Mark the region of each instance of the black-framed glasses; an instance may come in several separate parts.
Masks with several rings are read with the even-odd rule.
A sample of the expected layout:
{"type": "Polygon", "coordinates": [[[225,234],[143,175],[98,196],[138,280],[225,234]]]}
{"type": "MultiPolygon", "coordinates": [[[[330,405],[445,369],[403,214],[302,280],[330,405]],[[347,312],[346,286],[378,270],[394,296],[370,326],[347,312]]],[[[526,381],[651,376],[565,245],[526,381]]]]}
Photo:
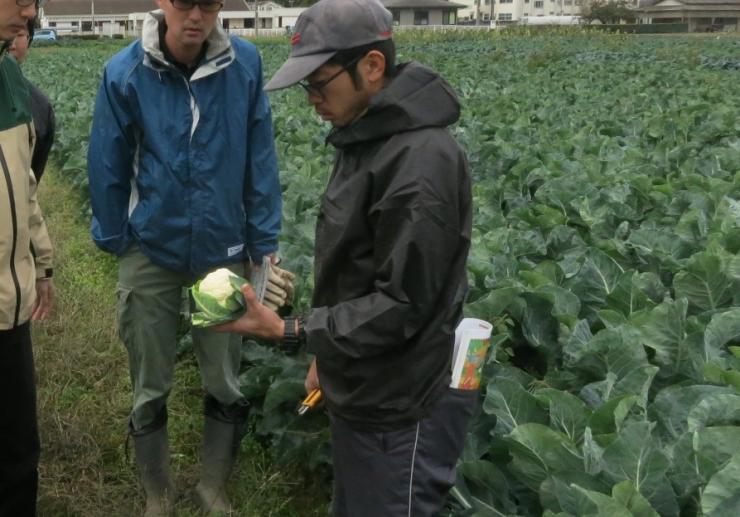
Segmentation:
{"type": "Polygon", "coordinates": [[[347,71],[357,63],[357,62],[365,56],[361,55],[352,60],[341,68],[341,69],[327,79],[321,81],[310,83],[306,81],[301,81],[297,84],[305,90],[309,95],[312,94],[324,97],[323,90],[327,85],[343,73],[347,71]]]}
{"type": "Polygon", "coordinates": [[[220,11],[223,7],[224,3],[219,0],[170,0],[172,4],[176,9],[184,11],[191,10],[197,5],[201,11],[211,13],[220,11]]]}

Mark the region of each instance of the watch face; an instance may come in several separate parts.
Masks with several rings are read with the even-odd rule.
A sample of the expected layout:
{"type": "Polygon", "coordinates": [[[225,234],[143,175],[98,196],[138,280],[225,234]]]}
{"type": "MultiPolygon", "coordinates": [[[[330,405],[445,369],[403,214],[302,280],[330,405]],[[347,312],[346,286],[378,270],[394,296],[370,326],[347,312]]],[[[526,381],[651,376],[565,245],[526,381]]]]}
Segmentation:
{"type": "Polygon", "coordinates": [[[301,342],[300,337],[296,333],[296,321],[298,321],[299,333],[300,335],[302,332],[302,324],[300,320],[294,317],[284,317],[285,326],[284,335],[279,347],[286,355],[293,355],[299,352],[301,342]]]}

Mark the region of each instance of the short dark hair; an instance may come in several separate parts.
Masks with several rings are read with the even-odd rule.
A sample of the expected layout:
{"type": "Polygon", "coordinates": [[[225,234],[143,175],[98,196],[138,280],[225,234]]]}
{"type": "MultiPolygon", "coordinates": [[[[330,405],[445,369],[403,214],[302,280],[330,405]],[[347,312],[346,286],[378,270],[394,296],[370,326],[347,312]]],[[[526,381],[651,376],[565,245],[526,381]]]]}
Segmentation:
{"type": "Polygon", "coordinates": [[[356,72],[357,61],[372,51],[378,51],[385,57],[386,65],[384,76],[387,78],[392,78],[397,74],[396,57],[396,48],[393,39],[389,39],[338,51],[326,64],[346,67],[356,88],[358,84],[358,78],[356,72]]]}
{"type": "Polygon", "coordinates": [[[34,19],[29,19],[27,23],[27,31],[28,33],[29,47],[33,41],[37,19],[38,18],[32,18],[34,19]]]}

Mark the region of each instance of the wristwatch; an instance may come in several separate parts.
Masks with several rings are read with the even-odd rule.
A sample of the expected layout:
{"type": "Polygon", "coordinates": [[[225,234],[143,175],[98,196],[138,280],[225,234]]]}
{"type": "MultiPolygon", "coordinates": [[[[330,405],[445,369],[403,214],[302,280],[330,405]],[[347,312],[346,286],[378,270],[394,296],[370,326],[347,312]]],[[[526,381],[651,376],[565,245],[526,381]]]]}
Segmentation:
{"type": "Polygon", "coordinates": [[[280,343],[281,350],[288,355],[293,355],[297,354],[299,350],[306,342],[306,336],[302,318],[298,317],[289,316],[284,319],[285,325],[284,333],[282,341],[280,343]],[[296,325],[298,329],[296,333],[296,325]]]}

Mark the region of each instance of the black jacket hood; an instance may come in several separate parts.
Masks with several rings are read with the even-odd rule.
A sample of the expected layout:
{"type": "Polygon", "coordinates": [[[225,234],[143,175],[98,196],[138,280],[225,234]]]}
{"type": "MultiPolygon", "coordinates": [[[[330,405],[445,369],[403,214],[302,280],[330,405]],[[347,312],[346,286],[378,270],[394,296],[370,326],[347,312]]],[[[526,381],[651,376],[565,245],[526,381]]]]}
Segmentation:
{"type": "Polygon", "coordinates": [[[399,72],[382,91],[373,98],[367,112],[353,124],[333,131],[326,140],[334,146],[340,148],[366,141],[381,139],[406,131],[432,127],[446,127],[456,122],[460,115],[460,107],[456,94],[450,85],[432,70],[416,62],[399,65],[399,72]],[[436,109],[430,110],[431,105],[436,109]]]}

